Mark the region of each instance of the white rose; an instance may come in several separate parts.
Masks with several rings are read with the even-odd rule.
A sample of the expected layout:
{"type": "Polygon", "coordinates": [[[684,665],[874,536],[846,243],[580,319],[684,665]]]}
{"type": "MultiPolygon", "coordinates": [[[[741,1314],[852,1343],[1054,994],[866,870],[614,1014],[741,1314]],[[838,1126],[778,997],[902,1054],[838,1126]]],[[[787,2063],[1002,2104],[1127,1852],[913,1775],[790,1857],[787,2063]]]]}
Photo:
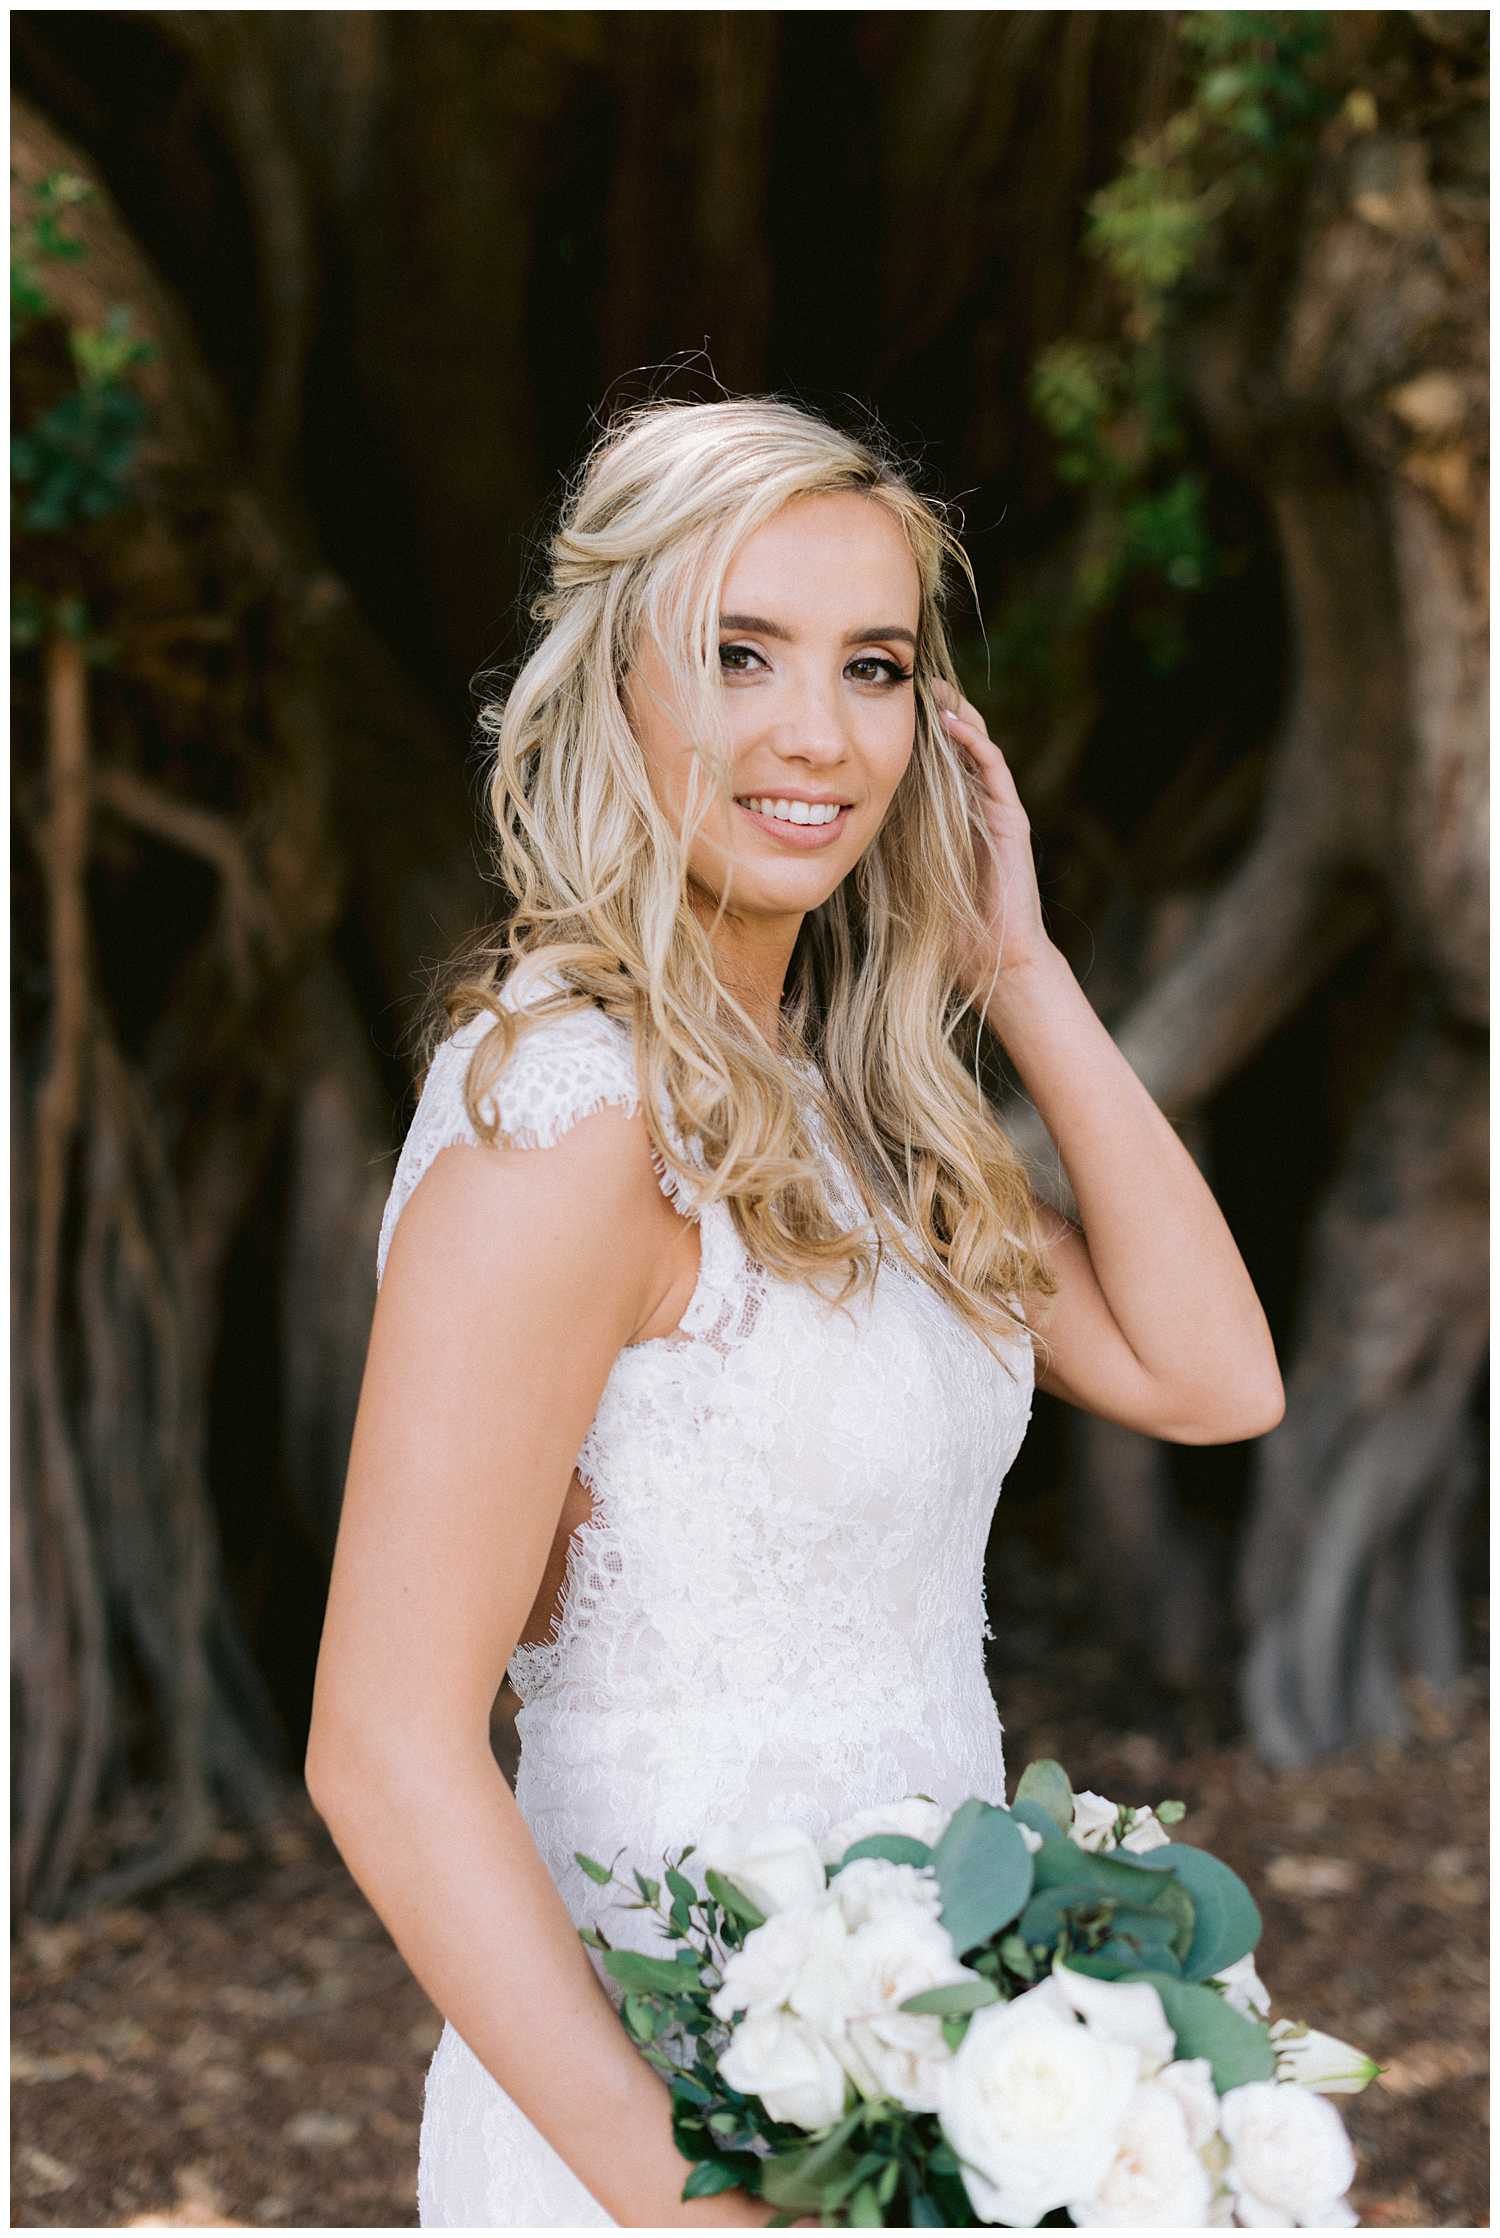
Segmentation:
{"type": "Polygon", "coordinates": [[[1276,2080],[1296,2082],[1310,2089],[1326,2092],[1356,2092],[1363,2089],[1381,2070],[1380,2063],[1348,2042],[1284,2017],[1270,2024],[1269,2034],[1276,2051],[1276,2080]]]}
{"type": "Polygon", "coordinates": [[[1355,2156],[1339,2115],[1327,2099],[1297,2083],[1259,2080],[1232,2087],[1220,2099],[1219,2124],[1232,2152],[1229,2175],[1239,2221],[1250,2226],[1305,2227],[1351,2223],[1355,2218],[1342,2197],[1355,2175],[1355,2156]]]}
{"type": "Polygon", "coordinates": [[[1094,1791],[1082,1790],[1074,1793],[1074,1813],[1070,1831],[1072,1840],[1085,1849],[1098,1850],[1112,1845],[1112,1831],[1119,1809],[1118,1805],[1094,1791]]]}
{"type": "Polygon", "coordinates": [[[846,1956],[852,2013],[868,2014],[901,2004],[907,1997],[943,1984],[983,1979],[959,1960],[948,1931],[920,1904],[891,1905],[882,1908],[850,1936],[846,1956]]]}
{"type": "Polygon", "coordinates": [[[1130,2045],[1103,2039],[1079,2022],[1051,1975],[1008,2002],[976,2011],[951,2060],[942,2070],[938,2114],[943,2133],[958,2154],[966,2190],[977,2215],[986,2222],[1033,2228],[1051,2210],[1098,2189],[1115,2158],[1124,2112],[1138,2079],[1139,2053],[1130,2045]]]}
{"type": "Polygon", "coordinates": [[[815,1840],[801,1828],[744,1819],[715,1821],[700,1838],[693,1856],[701,1871],[712,1867],[734,1882],[765,1915],[823,1895],[827,1876],[815,1840]]]}
{"type": "Polygon", "coordinates": [[[710,2008],[719,2019],[729,2020],[736,2011],[761,2012],[786,2004],[798,1980],[811,1974],[827,1958],[831,1946],[846,1943],[849,1934],[837,1906],[827,1896],[774,1913],[747,1935],[741,1947],[726,1956],[721,1986],[711,1994],[710,2008]]]}
{"type": "Polygon", "coordinates": [[[1101,2184],[1089,2194],[1065,2201],[1072,2221],[1080,2227],[1109,2226],[1204,2227],[1213,2192],[1212,2180],[1193,2142],[1183,2105],[1174,2092],[1153,2079],[1138,2083],[1126,2105],[1115,2156],[1101,2184]]]}
{"type": "Polygon", "coordinates": [[[820,1838],[821,1859],[828,1865],[836,1864],[855,1842],[879,1834],[904,1835],[932,1846],[938,1841],[953,1814],[942,1806],[915,1795],[891,1803],[868,1807],[843,1818],[820,1838]]]}
{"type": "Polygon", "coordinates": [[[1175,2056],[1176,2039],[1157,1990],[1149,1983],[1120,1982],[1083,1974],[1059,1959],[1054,1962],[1051,1977],[1073,2010],[1099,2037],[1132,2046],[1138,2055],[1140,2076],[1148,2078],[1175,2056]]]}
{"type": "Polygon", "coordinates": [[[766,2011],[748,2015],[736,2025],[729,2043],[719,2058],[719,2071],[733,2088],[759,2097],[773,2120],[789,2122],[812,2132],[840,2118],[847,2098],[847,2081],[842,2067],[816,2029],[798,2015],[783,2011],[766,2011]]]}
{"type": "Polygon", "coordinates": [[[912,2111],[937,2112],[940,2100],[942,2072],[954,2056],[944,2036],[941,2015],[908,2013],[893,2009],[850,2020],[844,2039],[833,2046],[864,2096],[889,2098],[912,2111]]]}
{"type": "Polygon", "coordinates": [[[1211,1978],[1225,1986],[1227,2003],[1247,2017],[1264,2020],[1268,2017],[1270,2009],[1269,1993],[1256,1970],[1253,1953],[1247,1953],[1231,1964],[1222,1968],[1211,1978]]]}
{"type": "Polygon", "coordinates": [[[1211,2064],[1205,2056],[1175,2059],[1160,2068],[1152,2080],[1172,2093],[1181,2105],[1195,2150],[1203,2151],[1218,2134],[1219,2096],[1213,2083],[1211,2064]]]}
{"type": "Polygon", "coordinates": [[[942,1897],[936,1874],[931,1867],[918,1867],[869,1856],[856,1860],[836,1874],[829,1887],[851,1929],[860,1927],[884,1909],[920,1907],[935,1918],[941,1911],[942,1897]]]}
{"type": "Polygon", "coordinates": [[[1138,1812],[1130,1830],[1118,1846],[1127,1851],[1141,1852],[1171,1843],[1173,1837],[1157,1818],[1153,1810],[1148,1808],[1138,1812]]]}

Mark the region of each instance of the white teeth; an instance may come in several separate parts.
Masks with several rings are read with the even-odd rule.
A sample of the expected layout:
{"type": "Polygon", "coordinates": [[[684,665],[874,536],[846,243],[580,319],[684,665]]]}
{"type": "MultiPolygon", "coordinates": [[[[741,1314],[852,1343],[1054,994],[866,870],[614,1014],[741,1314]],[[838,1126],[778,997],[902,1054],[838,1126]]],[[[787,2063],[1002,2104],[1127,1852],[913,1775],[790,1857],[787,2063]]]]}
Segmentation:
{"type": "Polygon", "coordinates": [[[743,803],[753,811],[791,822],[821,824],[833,822],[841,812],[840,804],[751,798],[743,803]]]}

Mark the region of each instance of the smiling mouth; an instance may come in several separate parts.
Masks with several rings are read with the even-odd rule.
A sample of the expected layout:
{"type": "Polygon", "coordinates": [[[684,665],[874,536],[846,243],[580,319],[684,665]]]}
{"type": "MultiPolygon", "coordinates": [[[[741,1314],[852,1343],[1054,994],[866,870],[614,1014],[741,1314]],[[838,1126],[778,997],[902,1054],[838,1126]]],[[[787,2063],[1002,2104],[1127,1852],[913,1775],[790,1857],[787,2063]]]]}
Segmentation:
{"type": "Polygon", "coordinates": [[[841,804],[835,817],[820,821],[794,821],[788,818],[772,816],[749,806],[745,799],[737,799],[735,805],[752,823],[783,841],[801,849],[814,848],[827,844],[842,832],[852,811],[850,804],[841,804]]]}

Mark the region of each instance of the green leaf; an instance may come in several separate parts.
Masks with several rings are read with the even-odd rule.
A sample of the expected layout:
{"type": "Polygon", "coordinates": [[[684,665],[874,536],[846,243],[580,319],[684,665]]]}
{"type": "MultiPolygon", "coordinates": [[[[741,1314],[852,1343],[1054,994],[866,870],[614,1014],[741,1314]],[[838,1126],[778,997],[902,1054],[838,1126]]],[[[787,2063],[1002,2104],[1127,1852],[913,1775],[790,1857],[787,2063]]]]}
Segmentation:
{"type": "Polygon", "coordinates": [[[1202,1984],[1178,1980],[1161,1971],[1143,1970],[1135,1975],[1121,1978],[1146,1981],[1156,1988],[1176,2040],[1177,2058],[1205,2057],[1210,2064],[1214,2089],[1220,2094],[1245,2082],[1275,2079],[1275,2051],[1266,2025],[1252,2020],[1227,2004],[1221,1994],[1202,1984]]]}
{"type": "Polygon", "coordinates": [[[1054,1759],[1036,1759],[1026,1766],[1017,1783],[1013,1807],[1023,1801],[1040,1807],[1052,1821],[1052,1831],[1065,1836],[1070,1833],[1074,1814],[1074,1797],[1068,1777],[1061,1763],[1054,1759]]]}
{"type": "Polygon", "coordinates": [[[876,2190],[877,2196],[882,2205],[888,2205],[896,2190],[901,2171],[899,2162],[895,2160],[888,2160],[883,2171],[876,2181],[876,2190]]]}
{"type": "Polygon", "coordinates": [[[1031,1854],[1009,1810],[972,1797],[956,1811],[930,1856],[942,1896],[941,1919],[960,1957],[1011,1923],[1024,1906],[1033,1881],[1031,1854]]]}
{"type": "Polygon", "coordinates": [[[849,2227],[883,2227],[884,2216],[875,2187],[867,2183],[859,2186],[850,2205],[849,2227]]]}
{"type": "Polygon", "coordinates": [[[591,1879],[602,1885],[608,1884],[613,1878],[612,1870],[601,1865],[595,1860],[581,1852],[575,1851],[574,1856],[577,1863],[591,1879]]]}
{"type": "Polygon", "coordinates": [[[699,1893],[690,1879],[674,1867],[667,1867],[665,1874],[666,1884],[672,1895],[690,1908],[697,1903],[699,1893]]]}
{"type": "Polygon", "coordinates": [[[642,1873],[639,1868],[633,1868],[634,1878],[642,1896],[647,1904],[654,1907],[659,1896],[660,1884],[657,1880],[650,1878],[642,1873]]]}
{"type": "Polygon", "coordinates": [[[710,2159],[698,2161],[691,2170],[680,2195],[684,2201],[719,2194],[738,2187],[743,2179],[740,2170],[726,2162],[710,2159]]]}
{"type": "Polygon", "coordinates": [[[1036,1974],[1036,1963],[1027,1947],[1024,1937],[1017,1933],[1009,1933],[1001,1939],[998,1947],[999,1955],[1006,1967],[1028,1982],[1034,1981],[1036,1974]]]}
{"type": "Polygon", "coordinates": [[[948,2227],[947,2217],[933,2199],[925,2191],[917,2191],[912,2194],[911,2205],[912,2227],[948,2227]]]}
{"type": "Polygon", "coordinates": [[[943,2017],[942,2032],[945,2042],[950,2050],[956,2050],[967,2032],[969,2015],[951,2015],[943,2017]]]}
{"type": "Polygon", "coordinates": [[[695,1984],[699,1962],[698,1954],[690,1952],[687,1967],[678,1960],[656,1959],[632,1950],[610,1950],[605,1957],[605,1970],[627,1989],[639,1991],[662,1991],[674,1995],[695,1984]]]}
{"type": "Polygon", "coordinates": [[[1242,1879],[1227,1865],[1207,1851],[1186,1843],[1170,1842],[1139,1854],[1149,1870],[1168,1869],[1187,1890],[1195,1913],[1195,1928],[1189,1945],[1182,1954],[1183,1973],[1192,1981],[1203,1981],[1253,1950],[1260,1940],[1264,1922],[1255,1901],[1242,1879]]]}
{"type": "Polygon", "coordinates": [[[766,1916],[746,1893],[715,1868],[709,1867],[706,1873],[707,1886],[726,1912],[750,1929],[764,1923],[766,1916]]]}
{"type": "Polygon", "coordinates": [[[913,1837],[891,1833],[866,1836],[853,1843],[846,1851],[836,1867],[830,1868],[831,1873],[859,1858],[872,1857],[919,1866],[928,1865],[933,1853],[930,1845],[913,1837]]]}
{"type": "Polygon", "coordinates": [[[663,2017],[658,2009],[638,1993],[631,1993],[623,2000],[623,2016],[627,2025],[640,2041],[650,2042],[656,2038],[663,2017]]]}
{"type": "Polygon", "coordinates": [[[897,2010],[948,2015],[963,2015],[1000,2000],[1000,1991],[992,1982],[983,1979],[942,1984],[913,1995],[902,2001],[897,2010]]]}

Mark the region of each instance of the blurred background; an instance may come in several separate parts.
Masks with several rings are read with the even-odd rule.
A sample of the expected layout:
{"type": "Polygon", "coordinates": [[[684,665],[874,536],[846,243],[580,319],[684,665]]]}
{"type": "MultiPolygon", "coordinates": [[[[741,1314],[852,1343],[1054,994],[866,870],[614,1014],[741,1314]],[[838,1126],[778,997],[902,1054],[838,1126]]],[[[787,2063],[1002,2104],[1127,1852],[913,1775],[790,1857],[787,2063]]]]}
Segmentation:
{"type": "MultiPolygon", "coordinates": [[[[502,904],[483,878],[476,673],[518,657],[525,596],[560,480],[602,416],[644,396],[773,390],[854,423],[873,409],[932,488],[958,502],[983,606],[956,601],[964,687],[1006,748],[1032,827],[1052,935],[1160,1105],[1203,1164],[1270,1316],[1289,1395],[1266,1438],[1219,1449],[1166,1447],[1040,1399],[991,1544],[994,1680],[1013,1779],[1034,1755],[1060,1756],[1079,1787],[1189,1805],[1183,1836],[1224,1856],[1250,1880],[1274,2007],[1346,2036],[1386,2064],[1359,2099],[1341,2102],[1360,2162],[1354,2202],[1366,2224],[1471,2227],[1487,2222],[1487,15],[1484,11],[14,12],[12,30],[13,2223],[400,2226],[414,2223],[419,2091],[438,2022],[310,1814],[299,1778],[328,1563],[373,1301],[376,1230],[412,1097],[404,1040],[427,974],[502,904]]],[[[1049,1149],[1012,1079],[1001,1107],[1046,1181],[1049,1149]]],[[[496,1752],[513,1771],[512,1697],[495,1718],[496,1752]]]]}

